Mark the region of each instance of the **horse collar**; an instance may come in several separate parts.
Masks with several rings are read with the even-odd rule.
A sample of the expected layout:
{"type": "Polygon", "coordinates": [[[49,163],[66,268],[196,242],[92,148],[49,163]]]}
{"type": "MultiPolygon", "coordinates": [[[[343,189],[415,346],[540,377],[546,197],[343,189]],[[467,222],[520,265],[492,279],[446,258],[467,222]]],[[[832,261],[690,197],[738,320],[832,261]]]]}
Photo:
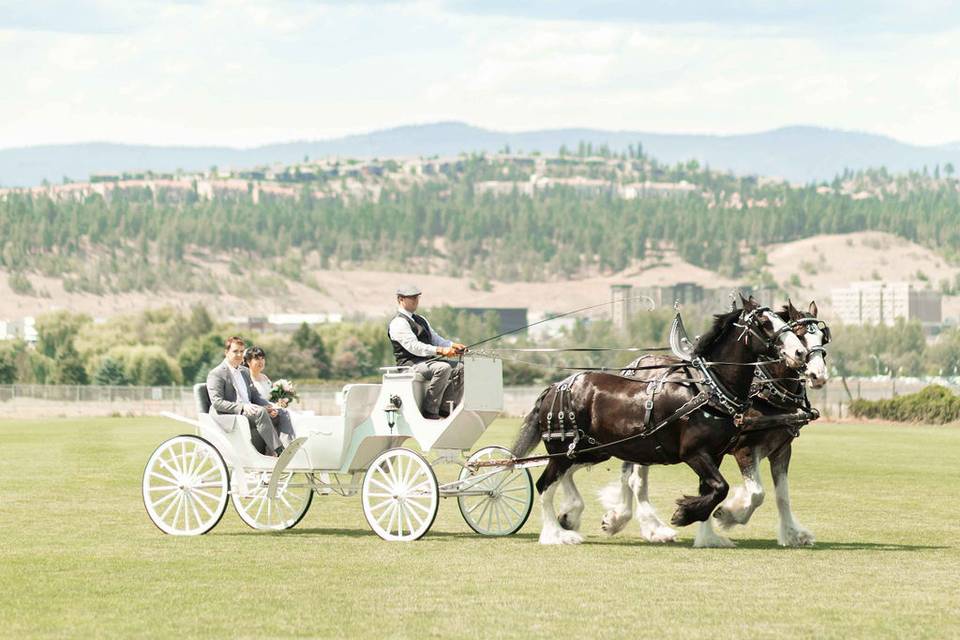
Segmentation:
{"type": "Polygon", "coordinates": [[[750,397],[742,402],[732,393],[723,384],[712,372],[701,357],[696,357],[692,362],[704,375],[704,382],[709,388],[709,404],[715,409],[730,416],[741,416],[750,408],[751,402],[750,397]]]}

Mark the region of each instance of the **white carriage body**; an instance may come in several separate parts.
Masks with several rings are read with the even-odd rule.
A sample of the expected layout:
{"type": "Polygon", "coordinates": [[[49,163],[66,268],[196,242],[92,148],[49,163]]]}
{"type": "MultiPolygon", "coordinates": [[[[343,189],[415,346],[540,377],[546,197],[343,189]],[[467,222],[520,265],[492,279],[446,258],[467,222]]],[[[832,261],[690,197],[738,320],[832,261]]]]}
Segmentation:
{"type": "Polygon", "coordinates": [[[466,523],[479,535],[508,536],[522,528],[533,505],[534,486],[528,470],[511,465],[512,454],[504,447],[490,446],[473,453],[463,464],[460,460],[503,409],[502,361],[468,356],[463,359],[464,392],[462,401],[442,420],[426,420],[420,411],[425,381],[409,368],[386,367],[381,384],[347,384],[340,397],[341,413],[337,416],[320,416],[307,412],[290,412],[295,437],[278,458],[259,455],[251,441],[250,424],[246,417],[209,412],[209,399],[203,384],[195,387],[200,412],[197,420],[169,414],[164,415],[197,426],[199,436],[183,435],[166,440],[153,452],[144,471],[142,491],[149,518],[165,533],[176,535],[202,535],[218,524],[231,499],[241,519],[254,529],[277,531],[295,526],[308,511],[314,493],[360,494],[365,518],[375,533],[386,540],[409,541],[421,538],[434,523],[440,498],[455,497],[466,523]],[[456,480],[440,484],[429,462],[419,453],[399,445],[412,438],[421,451],[441,451],[436,462],[455,462],[461,467],[456,480]],[[478,469],[471,462],[507,461],[504,465],[478,469]],[[350,474],[349,483],[341,483],[340,474],[350,474]]]}
{"type": "Polygon", "coordinates": [[[379,454],[412,438],[422,451],[436,449],[468,451],[503,408],[502,365],[500,360],[465,356],[463,360],[464,391],[462,403],[454,407],[448,418],[427,421],[420,412],[424,381],[410,369],[395,367],[386,368],[382,384],[351,384],[344,387],[341,397],[341,415],[323,416],[297,412],[290,412],[296,438],[279,459],[259,454],[251,444],[249,423],[244,416],[200,412],[198,434],[215,446],[230,467],[247,471],[271,471],[278,467],[290,472],[316,472],[347,473],[364,471],[379,454]],[[395,395],[401,402],[397,409],[391,399],[395,395]]]}

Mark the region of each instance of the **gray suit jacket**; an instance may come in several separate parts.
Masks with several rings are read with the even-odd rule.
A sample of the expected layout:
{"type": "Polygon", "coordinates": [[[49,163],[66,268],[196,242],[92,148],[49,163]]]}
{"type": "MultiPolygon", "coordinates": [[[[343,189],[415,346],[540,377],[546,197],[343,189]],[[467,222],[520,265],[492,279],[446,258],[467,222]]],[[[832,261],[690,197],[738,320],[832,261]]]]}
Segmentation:
{"type": "MultiPolygon", "coordinates": [[[[238,401],[238,396],[226,359],[222,363],[209,372],[206,384],[212,407],[220,414],[242,414],[243,403],[238,401]]],[[[247,394],[250,399],[251,403],[263,406],[269,406],[269,402],[261,396],[253,382],[248,368],[241,366],[239,370],[247,388],[247,394]]]]}

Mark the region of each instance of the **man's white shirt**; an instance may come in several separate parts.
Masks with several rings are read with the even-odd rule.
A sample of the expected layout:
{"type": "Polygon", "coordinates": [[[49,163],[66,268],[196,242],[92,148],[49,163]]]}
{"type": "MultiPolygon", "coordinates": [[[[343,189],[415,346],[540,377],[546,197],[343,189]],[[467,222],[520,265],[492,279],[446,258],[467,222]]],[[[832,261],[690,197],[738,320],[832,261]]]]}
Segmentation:
{"type": "Polygon", "coordinates": [[[249,404],[251,403],[246,385],[242,375],[238,367],[231,366],[229,362],[227,362],[228,370],[230,371],[235,389],[237,394],[237,399],[244,404],[249,404]]]}
{"type": "MultiPolygon", "coordinates": [[[[388,330],[389,337],[397,342],[407,351],[415,356],[430,357],[437,355],[437,347],[450,347],[453,343],[435,332],[429,322],[424,318],[430,333],[430,344],[419,342],[408,321],[400,317],[396,317],[390,322],[388,330]]],[[[413,321],[413,314],[399,306],[398,313],[413,321]]]]}

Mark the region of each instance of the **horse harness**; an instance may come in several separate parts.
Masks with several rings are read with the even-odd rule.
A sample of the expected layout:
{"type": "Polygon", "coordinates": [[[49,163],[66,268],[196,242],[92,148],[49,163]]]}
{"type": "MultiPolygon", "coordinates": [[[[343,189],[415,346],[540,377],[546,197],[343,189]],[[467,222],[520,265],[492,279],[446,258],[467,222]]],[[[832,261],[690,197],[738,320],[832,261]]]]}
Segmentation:
{"type": "Polygon", "coordinates": [[[741,403],[711,371],[702,357],[696,357],[692,361],[664,366],[665,372],[652,380],[640,381],[625,375],[620,376],[636,382],[646,382],[648,397],[644,403],[643,427],[640,432],[612,442],[601,443],[578,427],[571,399],[572,386],[584,372],[575,374],[559,383],[546,418],[546,430],[540,435],[544,442],[571,440],[565,455],[572,459],[578,454],[602,449],[634,439],[644,439],[654,436],[656,453],[665,461],[669,460],[657,432],[677,421],[699,410],[703,410],[706,416],[715,419],[732,418],[736,430],[724,451],[728,450],[739,437],[743,429],[743,418],[751,403],[750,398],[741,403]],[[660,421],[654,421],[655,398],[667,382],[701,388],[697,394],[660,421]],[[682,380],[667,380],[668,376],[676,369],[687,369],[696,367],[704,377],[700,379],[689,377],[682,380]],[[584,449],[577,449],[583,439],[590,447],[584,449]],[[555,415],[557,419],[556,430],[553,421],[555,415]],[[712,415],[706,408],[712,409],[716,415],[712,415]]]}
{"type": "MultiPolygon", "coordinates": [[[[786,426],[793,429],[794,438],[799,434],[799,428],[820,416],[811,406],[806,394],[795,394],[785,389],[757,365],[755,371],[763,377],[763,382],[752,391],[744,402],[740,402],[711,371],[707,362],[700,356],[693,356],[673,349],[682,362],[662,366],[665,372],[653,380],[639,381],[621,372],[620,376],[635,381],[647,383],[648,397],[644,404],[643,428],[639,432],[611,442],[601,443],[578,426],[570,395],[574,384],[584,371],[575,374],[560,382],[547,415],[546,430],[540,435],[545,443],[570,440],[565,454],[548,454],[546,458],[562,455],[572,459],[581,454],[603,449],[631,440],[655,437],[655,449],[664,461],[669,461],[657,432],[696,411],[703,411],[705,417],[718,420],[731,419],[735,428],[734,433],[722,452],[730,450],[742,434],[746,425],[745,416],[755,397],[780,407],[767,399],[771,393],[788,400],[802,400],[801,409],[804,413],[798,426],[784,423],[783,416],[775,416],[780,424],[773,426],[759,426],[749,431],[759,431],[786,426]],[[669,415],[658,422],[654,420],[655,397],[667,382],[700,388],[699,392],[669,415]],[[695,367],[702,375],[702,379],[666,380],[675,369],[683,369],[688,371],[695,367]],[[577,448],[584,439],[590,446],[584,449],[577,448]],[[554,414],[557,418],[557,429],[553,428],[554,414]]],[[[743,329],[741,336],[745,340],[748,333],[770,345],[787,331],[793,331],[799,326],[805,326],[809,332],[815,331],[810,325],[816,325],[824,334],[823,345],[830,341],[829,327],[813,318],[805,318],[788,322],[771,337],[761,335],[753,326],[753,318],[769,308],[762,307],[752,311],[736,326],[743,329]]],[[[827,353],[821,346],[809,349],[810,354],[817,352],[827,353]]],[[[678,313],[674,324],[683,330],[678,313]]],[[[620,371],[636,370],[642,367],[631,367],[620,371]]]]}

